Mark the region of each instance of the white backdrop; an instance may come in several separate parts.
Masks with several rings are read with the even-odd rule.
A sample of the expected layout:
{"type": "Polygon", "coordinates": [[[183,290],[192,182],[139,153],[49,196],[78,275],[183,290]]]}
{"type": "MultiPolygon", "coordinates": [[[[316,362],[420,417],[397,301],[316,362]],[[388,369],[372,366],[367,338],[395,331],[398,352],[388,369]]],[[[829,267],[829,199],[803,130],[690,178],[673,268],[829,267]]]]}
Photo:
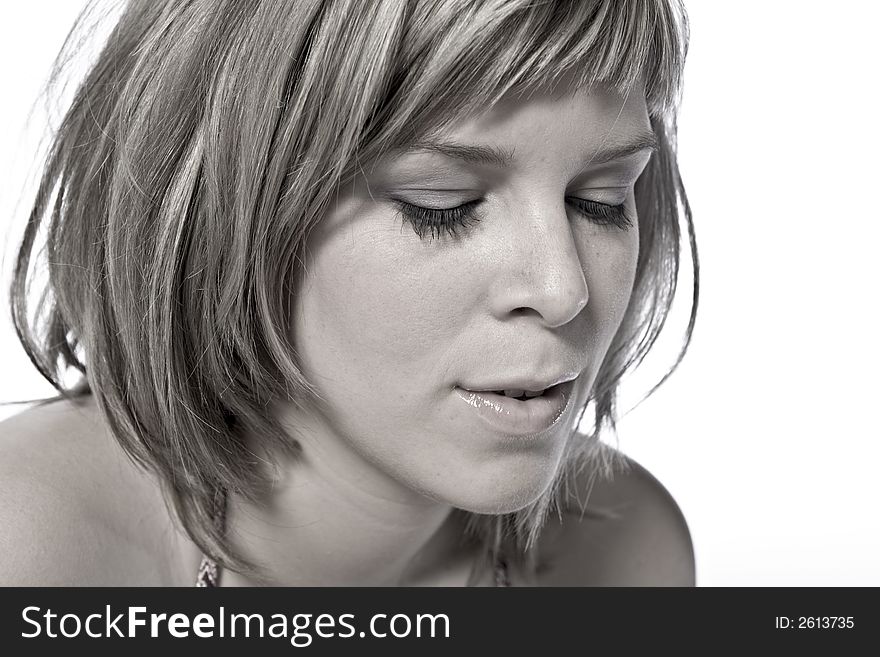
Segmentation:
{"type": "MultiPolygon", "coordinates": [[[[876,254],[880,233],[875,191],[880,149],[874,89],[880,53],[874,29],[880,19],[880,5],[852,0],[835,3],[753,0],[730,3],[689,0],[692,37],[680,123],[680,163],[695,215],[701,259],[702,301],[692,348],[678,372],[654,395],[621,421],[619,446],[654,473],[674,495],[688,519],[695,545],[699,585],[880,585],[879,438],[873,404],[879,367],[876,254]]],[[[3,100],[0,104],[0,208],[5,255],[3,284],[8,280],[10,243],[20,231],[26,202],[18,203],[29,178],[45,115],[38,105],[28,128],[26,122],[54,55],[83,3],[79,0],[33,0],[4,8],[0,39],[3,100]]],[[[0,322],[0,402],[51,394],[19,349],[5,311],[0,322]]],[[[655,377],[674,352],[687,308],[682,302],[659,352],[650,357],[648,373],[655,377]]],[[[652,378],[638,377],[629,396],[633,402],[652,378]]],[[[0,419],[17,411],[15,407],[0,407],[0,419]]],[[[689,280],[683,279],[682,295],[689,294],[689,280]]]]}

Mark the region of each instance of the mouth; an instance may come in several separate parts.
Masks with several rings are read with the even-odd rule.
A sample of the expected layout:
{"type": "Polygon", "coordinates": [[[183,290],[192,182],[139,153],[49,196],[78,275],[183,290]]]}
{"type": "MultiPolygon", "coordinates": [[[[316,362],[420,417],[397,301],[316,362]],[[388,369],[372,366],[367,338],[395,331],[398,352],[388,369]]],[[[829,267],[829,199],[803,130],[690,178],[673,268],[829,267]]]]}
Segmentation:
{"type": "Polygon", "coordinates": [[[495,431],[510,436],[533,436],[542,434],[558,423],[570,405],[576,379],[571,379],[545,388],[533,389],[505,388],[477,390],[456,387],[455,392],[475,412],[479,419],[495,431]]]}
{"type": "Polygon", "coordinates": [[[475,392],[482,395],[488,395],[490,394],[509,398],[524,402],[550,394],[558,387],[563,384],[558,384],[544,389],[534,390],[510,389],[489,390],[477,391],[468,391],[475,392]]]}
{"type": "Polygon", "coordinates": [[[557,388],[570,383],[579,377],[580,372],[570,371],[549,377],[541,378],[522,376],[510,377],[503,381],[487,382],[487,384],[461,385],[459,387],[470,392],[481,393],[491,393],[520,400],[520,401],[545,395],[557,388]]]}

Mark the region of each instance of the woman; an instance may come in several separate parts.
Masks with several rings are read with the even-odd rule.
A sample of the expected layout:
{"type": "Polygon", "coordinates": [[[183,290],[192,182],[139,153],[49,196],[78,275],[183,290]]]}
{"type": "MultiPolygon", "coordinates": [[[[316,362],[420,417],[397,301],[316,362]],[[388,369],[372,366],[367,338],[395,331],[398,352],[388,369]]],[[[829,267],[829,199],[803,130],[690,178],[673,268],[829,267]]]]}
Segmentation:
{"type": "Polygon", "coordinates": [[[650,350],[671,303],[677,276],[681,216],[692,228],[674,157],[674,113],[686,45],[684,14],[673,0],[566,2],[499,1],[129,2],[58,131],[18,257],[13,284],[13,315],[31,360],[63,397],[3,423],[0,509],[8,538],[1,571],[4,583],[172,585],[211,585],[481,585],[692,584],[693,556],[687,527],[673,500],[648,473],[598,441],[602,429],[613,429],[618,380],[650,350]],[[27,294],[45,231],[48,275],[39,313],[27,294]],[[591,432],[576,431],[588,408],[596,415],[591,432]]]}

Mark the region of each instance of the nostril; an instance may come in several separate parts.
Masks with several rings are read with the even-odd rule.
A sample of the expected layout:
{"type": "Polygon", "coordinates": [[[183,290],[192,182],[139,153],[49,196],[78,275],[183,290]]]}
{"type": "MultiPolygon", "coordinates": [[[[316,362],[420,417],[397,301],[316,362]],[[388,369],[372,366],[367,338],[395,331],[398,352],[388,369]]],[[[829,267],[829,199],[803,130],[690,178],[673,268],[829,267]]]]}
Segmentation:
{"type": "Polygon", "coordinates": [[[539,315],[538,311],[532,308],[526,307],[519,307],[512,310],[511,313],[512,316],[520,316],[539,315]]]}

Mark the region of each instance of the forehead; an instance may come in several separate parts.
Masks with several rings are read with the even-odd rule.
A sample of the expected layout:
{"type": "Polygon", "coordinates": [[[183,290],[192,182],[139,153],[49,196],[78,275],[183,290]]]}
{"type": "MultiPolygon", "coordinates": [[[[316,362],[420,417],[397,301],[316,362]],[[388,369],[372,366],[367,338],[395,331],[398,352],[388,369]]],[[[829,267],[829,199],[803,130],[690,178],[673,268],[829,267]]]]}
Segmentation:
{"type": "Polygon", "coordinates": [[[468,116],[451,118],[416,143],[456,142],[467,144],[496,144],[502,147],[497,150],[499,159],[523,151],[550,152],[560,156],[570,150],[580,153],[585,149],[601,147],[607,145],[652,142],[652,132],[643,89],[640,85],[626,92],[620,92],[604,85],[576,88],[572,86],[557,85],[524,92],[511,93],[493,106],[468,116]]]}
{"type": "Polygon", "coordinates": [[[641,88],[635,88],[627,92],[616,91],[604,85],[594,85],[589,87],[577,88],[566,87],[544,88],[508,95],[492,107],[465,119],[456,121],[457,130],[474,132],[503,130],[506,125],[517,122],[531,123],[536,130],[550,122],[566,121],[566,126],[583,131],[594,130],[604,132],[619,124],[624,129],[637,129],[650,127],[644,92],[641,88]]]}

